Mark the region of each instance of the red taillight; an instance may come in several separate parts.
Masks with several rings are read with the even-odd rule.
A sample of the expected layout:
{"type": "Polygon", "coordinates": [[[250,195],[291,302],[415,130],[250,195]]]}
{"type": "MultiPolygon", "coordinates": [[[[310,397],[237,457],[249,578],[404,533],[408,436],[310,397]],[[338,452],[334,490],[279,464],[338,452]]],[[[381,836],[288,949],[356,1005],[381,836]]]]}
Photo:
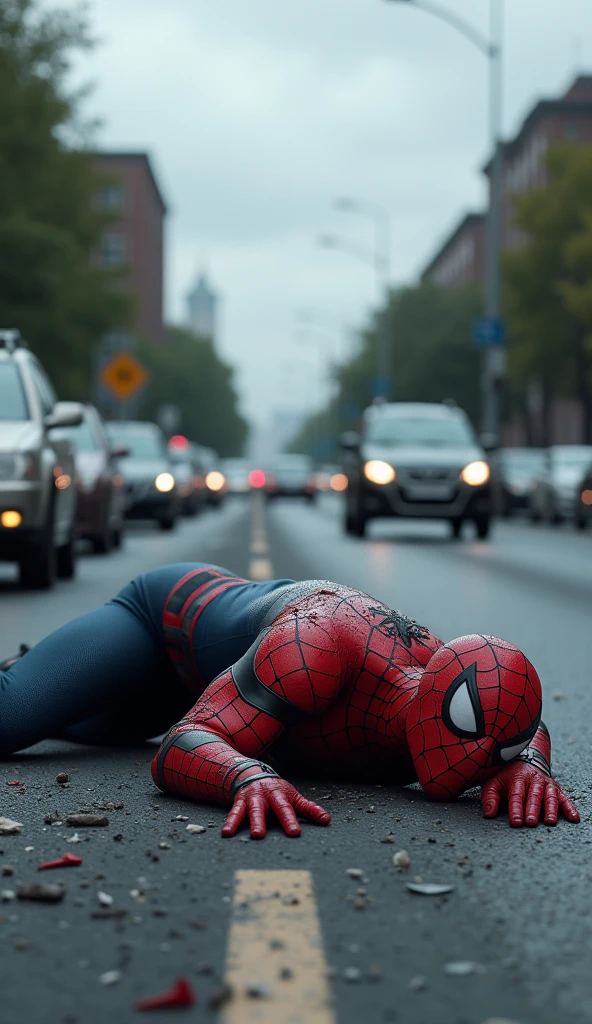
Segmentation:
{"type": "Polygon", "coordinates": [[[173,448],[184,449],[189,448],[189,441],[187,437],[183,435],[178,434],[171,437],[168,442],[169,447],[173,448]]]}
{"type": "Polygon", "coordinates": [[[251,487],[256,488],[263,488],[266,482],[266,478],[265,473],[261,470],[255,469],[250,472],[249,477],[249,483],[251,487]]]}

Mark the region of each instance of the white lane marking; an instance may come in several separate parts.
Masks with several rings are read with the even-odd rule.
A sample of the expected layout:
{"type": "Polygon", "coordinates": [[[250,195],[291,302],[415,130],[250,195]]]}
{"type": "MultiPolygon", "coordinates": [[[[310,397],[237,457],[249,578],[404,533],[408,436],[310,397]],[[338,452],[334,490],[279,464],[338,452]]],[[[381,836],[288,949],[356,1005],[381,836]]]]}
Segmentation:
{"type": "Polygon", "coordinates": [[[248,577],[253,580],[262,581],[273,578],[273,565],[269,555],[269,548],[266,525],[265,508],[263,497],[260,493],[253,494],[252,507],[250,548],[250,559],[248,569],[248,577]]]}
{"type": "Polygon", "coordinates": [[[232,923],[229,936],[226,966],[226,980],[235,995],[222,1014],[222,1024],[335,1024],[335,1016],[331,1007],[326,964],[311,874],[304,870],[239,870],[235,874],[232,923]],[[264,986],[260,999],[249,993],[249,986],[264,986]]]}

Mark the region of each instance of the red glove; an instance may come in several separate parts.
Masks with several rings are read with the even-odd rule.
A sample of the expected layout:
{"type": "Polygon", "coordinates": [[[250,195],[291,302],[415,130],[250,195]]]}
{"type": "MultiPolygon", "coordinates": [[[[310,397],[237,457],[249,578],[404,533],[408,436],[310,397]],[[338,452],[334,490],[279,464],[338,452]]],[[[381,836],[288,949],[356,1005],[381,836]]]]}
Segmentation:
{"type": "Polygon", "coordinates": [[[288,782],[280,778],[273,777],[268,779],[259,779],[245,785],[239,789],[222,830],[222,837],[234,836],[242,822],[246,819],[250,822],[250,833],[252,838],[263,838],[266,834],[266,815],[270,810],[274,812],[286,834],[291,837],[300,836],[301,828],[296,815],[309,818],[314,824],[327,825],[330,821],[332,816],[321,807],[307,800],[288,782]]]}
{"type": "Polygon", "coordinates": [[[521,827],[525,824],[530,827],[536,827],[543,810],[545,825],[556,825],[560,811],[566,819],[573,823],[579,822],[580,818],[576,807],[566,796],[556,781],[541,769],[531,764],[518,760],[507,765],[482,786],[481,801],[484,816],[488,818],[496,817],[501,805],[507,803],[510,826],[521,827]]]}

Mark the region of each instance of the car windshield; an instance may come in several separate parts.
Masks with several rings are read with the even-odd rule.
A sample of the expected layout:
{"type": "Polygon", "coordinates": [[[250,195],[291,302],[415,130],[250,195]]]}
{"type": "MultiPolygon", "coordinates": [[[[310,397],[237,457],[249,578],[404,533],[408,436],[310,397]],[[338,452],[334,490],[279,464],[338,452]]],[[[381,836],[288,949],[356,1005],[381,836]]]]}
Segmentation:
{"type": "Polygon", "coordinates": [[[158,459],[164,456],[164,446],[160,434],[150,431],[119,430],[109,427],[109,436],[114,443],[128,448],[128,454],[123,458],[144,459],[158,459]]]}
{"type": "Polygon", "coordinates": [[[30,415],[19,369],[13,362],[0,362],[0,421],[25,421],[30,419],[30,415]]]}
{"type": "Polygon", "coordinates": [[[191,463],[191,454],[188,448],[173,447],[168,447],[169,456],[172,462],[178,465],[191,463]]]}
{"type": "Polygon", "coordinates": [[[367,442],[378,445],[391,446],[448,447],[465,447],[476,444],[471,431],[465,422],[459,418],[413,417],[406,419],[402,417],[392,417],[371,421],[368,425],[366,436],[367,442]]]}
{"type": "Polygon", "coordinates": [[[527,450],[507,451],[502,452],[502,464],[505,470],[518,475],[526,475],[534,473],[541,469],[544,464],[544,453],[539,450],[533,450],[531,451],[527,450]]]}
{"type": "Polygon", "coordinates": [[[557,453],[554,459],[555,467],[559,469],[567,468],[572,469],[577,469],[586,470],[592,463],[592,449],[590,452],[566,453],[557,453]]]}
{"type": "Polygon", "coordinates": [[[99,445],[97,440],[88,421],[84,419],[78,426],[68,429],[67,433],[74,445],[75,451],[84,453],[99,451],[99,445]]]}

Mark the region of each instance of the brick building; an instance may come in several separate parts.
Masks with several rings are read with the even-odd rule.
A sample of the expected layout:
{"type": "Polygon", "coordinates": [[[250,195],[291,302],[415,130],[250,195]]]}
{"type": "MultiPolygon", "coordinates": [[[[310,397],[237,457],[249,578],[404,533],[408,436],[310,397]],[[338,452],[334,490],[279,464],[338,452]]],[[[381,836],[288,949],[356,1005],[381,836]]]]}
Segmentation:
{"type": "MultiPolygon", "coordinates": [[[[528,114],[514,138],[504,144],[503,167],[503,248],[512,248],[521,244],[521,234],[513,223],[513,195],[544,186],[546,174],[544,160],[547,148],[566,139],[592,145],[592,76],[578,76],[560,99],[539,101],[528,114]]],[[[429,280],[446,287],[456,287],[471,281],[485,284],[485,241],[486,215],[473,213],[465,216],[441,245],[421,274],[421,280],[429,280]]],[[[488,178],[491,166],[489,161],[483,169],[488,178]]]]}
{"type": "Polygon", "coordinates": [[[130,268],[125,283],[135,301],[134,331],[142,336],[157,340],[163,338],[163,295],[164,261],[163,233],[166,205],[146,153],[102,152],[96,154],[96,163],[99,170],[108,179],[97,196],[97,202],[117,217],[104,231],[97,258],[100,265],[110,268],[124,263],[130,268]]]}

